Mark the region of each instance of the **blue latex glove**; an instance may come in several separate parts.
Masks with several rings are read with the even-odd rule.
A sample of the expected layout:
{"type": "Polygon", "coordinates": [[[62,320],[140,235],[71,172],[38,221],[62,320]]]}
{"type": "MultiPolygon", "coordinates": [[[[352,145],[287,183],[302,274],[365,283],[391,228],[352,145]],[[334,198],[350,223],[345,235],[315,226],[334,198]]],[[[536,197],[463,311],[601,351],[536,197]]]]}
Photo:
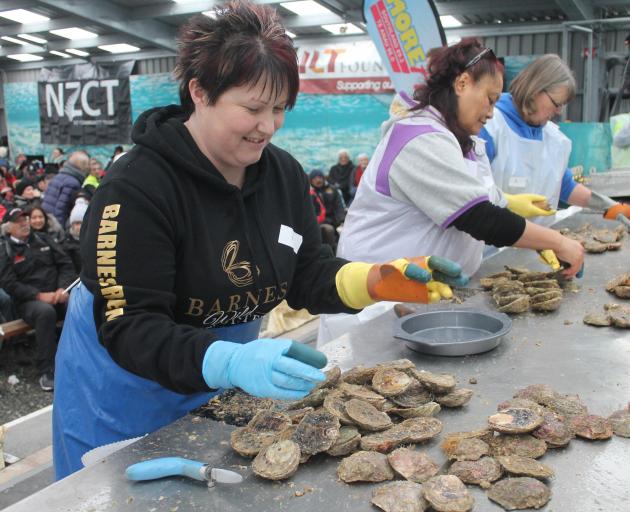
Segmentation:
{"type": "Polygon", "coordinates": [[[206,351],[202,366],[203,379],[210,388],[228,388],[237,387],[254,396],[278,399],[300,399],[310,392],[317,383],[325,380],[325,375],[318,369],[294,359],[285,356],[292,344],[292,340],[276,339],[258,339],[245,344],[234,343],[225,341],[215,341],[206,351]]]}

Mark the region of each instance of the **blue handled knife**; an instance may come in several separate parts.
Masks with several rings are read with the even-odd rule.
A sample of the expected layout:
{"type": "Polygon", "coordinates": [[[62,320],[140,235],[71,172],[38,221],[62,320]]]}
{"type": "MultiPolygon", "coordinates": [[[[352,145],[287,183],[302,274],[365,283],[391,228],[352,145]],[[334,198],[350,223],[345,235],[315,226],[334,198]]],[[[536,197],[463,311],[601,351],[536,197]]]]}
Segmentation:
{"type": "Polygon", "coordinates": [[[234,471],[210,467],[210,465],[201,462],[179,457],[164,457],[149,460],[131,465],[126,469],[125,474],[128,479],[135,481],[151,480],[171,476],[184,476],[198,480],[207,482],[208,487],[213,487],[215,483],[230,484],[237,484],[242,482],[243,477],[234,471]]]}

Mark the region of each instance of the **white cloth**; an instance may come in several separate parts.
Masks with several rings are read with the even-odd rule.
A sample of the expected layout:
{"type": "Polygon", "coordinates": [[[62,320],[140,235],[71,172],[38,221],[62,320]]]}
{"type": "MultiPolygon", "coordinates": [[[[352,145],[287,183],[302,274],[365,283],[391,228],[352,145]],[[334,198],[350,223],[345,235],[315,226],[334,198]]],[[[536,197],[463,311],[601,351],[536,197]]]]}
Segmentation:
{"type": "MultiPolygon", "coordinates": [[[[534,140],[523,137],[510,128],[503,113],[499,109],[495,109],[493,118],[486,123],[485,128],[493,139],[496,153],[491,165],[495,183],[503,192],[512,194],[531,193],[545,195],[553,208],[557,208],[559,202],[562,180],[569,161],[572,143],[553,122],[547,122],[542,130],[542,140],[534,140]]],[[[549,226],[557,220],[553,216],[529,219],[542,225],[549,226]]]]}

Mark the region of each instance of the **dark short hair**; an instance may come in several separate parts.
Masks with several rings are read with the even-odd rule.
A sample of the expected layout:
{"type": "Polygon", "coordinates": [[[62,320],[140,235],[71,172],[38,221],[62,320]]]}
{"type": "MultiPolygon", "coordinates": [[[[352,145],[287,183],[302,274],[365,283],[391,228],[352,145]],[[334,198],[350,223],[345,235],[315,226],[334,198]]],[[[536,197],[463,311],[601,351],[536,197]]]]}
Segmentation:
{"type": "Polygon", "coordinates": [[[182,107],[190,115],[194,110],[194,104],[189,91],[189,82],[196,78],[207,95],[208,104],[213,105],[224,92],[231,88],[248,84],[255,85],[262,79],[272,94],[278,95],[286,85],[288,92],[287,110],[294,106],[299,88],[299,76],[296,51],[291,39],[286,33],[275,10],[268,5],[254,4],[245,1],[236,0],[216,9],[216,20],[203,15],[196,15],[181,27],[178,44],[179,51],[174,75],[180,81],[179,90],[182,107]]]}
{"type": "Polygon", "coordinates": [[[424,108],[430,105],[440,111],[448,128],[456,137],[465,156],[473,147],[473,141],[469,134],[459,126],[457,115],[457,98],[453,84],[456,78],[464,72],[469,73],[475,82],[487,75],[494,76],[498,74],[502,76],[504,68],[493,52],[486,52],[479,61],[471,65],[471,61],[485,49],[476,38],[463,38],[460,42],[449,47],[441,47],[431,50],[428,55],[429,64],[428,66],[429,76],[425,83],[419,86],[414,93],[414,98],[419,104],[414,110],[424,108]]]}

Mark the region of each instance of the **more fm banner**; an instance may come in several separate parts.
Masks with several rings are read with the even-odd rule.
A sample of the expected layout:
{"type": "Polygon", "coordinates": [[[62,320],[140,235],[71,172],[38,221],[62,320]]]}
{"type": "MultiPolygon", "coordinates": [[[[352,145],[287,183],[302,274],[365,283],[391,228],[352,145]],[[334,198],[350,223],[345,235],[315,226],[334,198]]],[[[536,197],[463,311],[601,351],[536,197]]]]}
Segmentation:
{"type": "Polygon", "coordinates": [[[368,94],[393,92],[394,88],[375,46],[371,41],[358,41],[360,42],[338,44],[336,45],[302,46],[297,47],[300,77],[300,92],[311,94],[368,94]]]}
{"type": "Polygon", "coordinates": [[[129,77],[134,65],[134,60],[110,65],[84,64],[54,68],[42,68],[38,85],[38,91],[41,137],[41,142],[45,144],[78,144],[91,145],[113,143],[126,143],[130,141],[131,118],[131,105],[129,77]]]}

